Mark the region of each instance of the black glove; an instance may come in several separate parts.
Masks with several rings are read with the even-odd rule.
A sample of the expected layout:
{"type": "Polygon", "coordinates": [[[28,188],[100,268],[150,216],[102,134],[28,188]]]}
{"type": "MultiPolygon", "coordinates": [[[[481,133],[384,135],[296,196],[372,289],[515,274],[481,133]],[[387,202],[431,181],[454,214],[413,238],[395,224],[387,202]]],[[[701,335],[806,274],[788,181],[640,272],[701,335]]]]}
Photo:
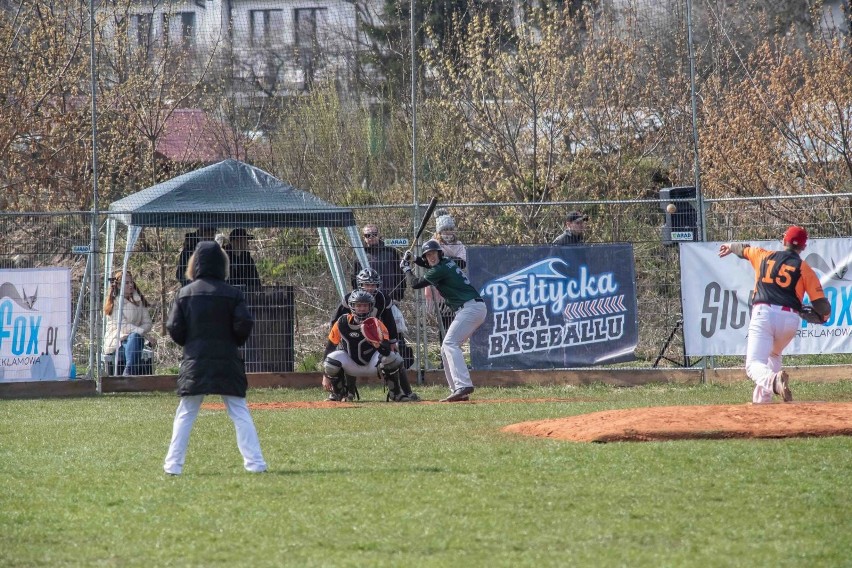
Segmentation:
{"type": "Polygon", "coordinates": [[[410,263],[413,257],[413,253],[411,249],[410,249],[405,252],[405,253],[403,257],[403,260],[408,262],[410,263]]]}
{"type": "Polygon", "coordinates": [[[809,323],[816,324],[825,324],[823,317],[810,306],[805,306],[800,310],[799,314],[802,319],[809,323]]]}
{"type": "Polygon", "coordinates": [[[410,262],[407,260],[403,259],[400,263],[400,268],[404,273],[412,270],[410,262]]]}
{"type": "Polygon", "coordinates": [[[383,340],[377,349],[380,355],[385,356],[390,355],[391,351],[391,343],[387,340],[383,340]]]}

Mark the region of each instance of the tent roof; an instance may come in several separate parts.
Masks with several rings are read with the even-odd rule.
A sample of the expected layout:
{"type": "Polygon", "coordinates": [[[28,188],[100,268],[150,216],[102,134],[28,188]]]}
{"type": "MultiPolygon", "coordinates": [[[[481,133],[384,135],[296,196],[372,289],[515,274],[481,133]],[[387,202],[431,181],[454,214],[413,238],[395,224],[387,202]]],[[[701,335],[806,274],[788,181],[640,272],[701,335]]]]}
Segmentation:
{"type": "Polygon", "coordinates": [[[294,188],[261,169],[233,159],[228,159],[147,188],[110,204],[110,215],[128,225],[170,227],[195,227],[201,224],[235,227],[343,227],[356,225],[352,210],[331,204],[307,192],[294,188]]]}

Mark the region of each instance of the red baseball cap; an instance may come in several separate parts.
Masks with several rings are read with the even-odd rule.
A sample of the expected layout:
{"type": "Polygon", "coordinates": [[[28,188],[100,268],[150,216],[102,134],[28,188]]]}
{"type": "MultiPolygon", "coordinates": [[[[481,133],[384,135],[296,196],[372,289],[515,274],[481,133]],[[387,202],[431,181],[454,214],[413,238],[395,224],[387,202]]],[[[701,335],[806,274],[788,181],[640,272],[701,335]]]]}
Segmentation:
{"type": "Polygon", "coordinates": [[[793,245],[800,248],[805,248],[808,237],[807,231],[803,227],[797,226],[791,226],[784,232],[783,241],[786,244],[793,245]]]}

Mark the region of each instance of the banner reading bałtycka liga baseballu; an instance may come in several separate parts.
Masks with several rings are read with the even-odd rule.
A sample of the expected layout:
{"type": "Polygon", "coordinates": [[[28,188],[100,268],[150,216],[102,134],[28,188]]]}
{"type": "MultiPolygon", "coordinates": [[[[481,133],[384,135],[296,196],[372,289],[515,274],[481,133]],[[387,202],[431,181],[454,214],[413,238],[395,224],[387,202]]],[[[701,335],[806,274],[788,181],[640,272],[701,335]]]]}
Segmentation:
{"type": "Polygon", "coordinates": [[[470,277],[488,306],[488,318],[471,339],[471,357],[475,370],[564,368],[612,363],[634,360],[638,336],[633,247],[628,244],[524,247],[517,246],[468,247],[468,265],[470,277]]]}
{"type": "Polygon", "coordinates": [[[63,268],[0,270],[0,382],[11,382],[57,380],[69,379],[71,363],[71,299],[70,270],[63,268]]]}
{"type": "MultiPolygon", "coordinates": [[[[680,248],[681,286],[682,291],[685,350],[687,356],[732,355],[745,355],[750,317],[749,296],[755,285],[755,274],[750,262],[733,254],[720,258],[718,254],[721,242],[681,243],[680,248]]],[[[783,352],[787,354],[852,353],[852,273],[846,274],[852,259],[852,238],[839,239],[810,239],[800,257],[813,268],[820,280],[827,298],[832,307],[832,317],[825,325],[802,323],[794,339],[783,352]]],[[[748,241],[751,245],[770,250],[782,250],[781,241],[748,241]]],[[[804,303],[810,303],[806,295],[804,303]]]]}

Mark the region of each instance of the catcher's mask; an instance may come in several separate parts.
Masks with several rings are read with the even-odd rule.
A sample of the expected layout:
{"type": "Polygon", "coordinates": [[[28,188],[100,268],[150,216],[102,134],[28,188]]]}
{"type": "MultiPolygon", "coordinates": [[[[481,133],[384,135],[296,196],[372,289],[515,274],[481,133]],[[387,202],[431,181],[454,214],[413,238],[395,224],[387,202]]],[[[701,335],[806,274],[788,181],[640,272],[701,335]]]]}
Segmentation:
{"type": "Polygon", "coordinates": [[[374,298],[370,293],[363,290],[356,290],[350,294],[348,302],[349,307],[356,323],[361,323],[370,316],[375,304],[374,298]]]}
{"type": "Polygon", "coordinates": [[[381,284],[381,278],[378,272],[371,268],[365,268],[358,273],[356,277],[358,288],[373,294],[378,290],[381,284]]]}

